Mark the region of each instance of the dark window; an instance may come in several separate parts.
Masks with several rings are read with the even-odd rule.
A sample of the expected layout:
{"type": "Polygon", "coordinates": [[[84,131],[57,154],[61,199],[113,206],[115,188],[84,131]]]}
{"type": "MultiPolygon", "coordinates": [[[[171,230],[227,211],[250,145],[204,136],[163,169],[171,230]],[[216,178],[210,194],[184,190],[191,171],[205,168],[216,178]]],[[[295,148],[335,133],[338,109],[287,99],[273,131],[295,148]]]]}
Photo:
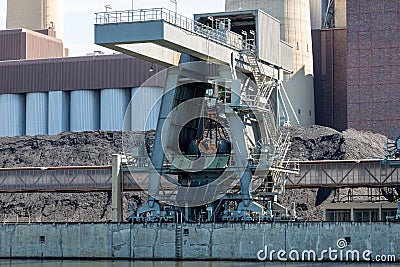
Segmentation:
{"type": "Polygon", "coordinates": [[[391,217],[396,215],[397,211],[397,209],[382,209],[382,212],[381,217],[382,221],[386,221],[387,219],[385,218],[389,216],[391,217]]]}
{"type": "Polygon", "coordinates": [[[366,209],[361,209],[357,210],[354,210],[354,221],[368,222],[373,221],[378,221],[379,217],[378,218],[379,210],[377,209],[370,210],[366,209]]]}
{"type": "Polygon", "coordinates": [[[346,210],[326,210],[325,215],[327,221],[334,221],[341,222],[350,221],[351,219],[351,213],[350,209],[346,210]]]}
{"type": "Polygon", "coordinates": [[[188,236],[189,234],[189,229],[186,228],[186,230],[185,228],[183,232],[184,236],[188,236]]]}
{"type": "Polygon", "coordinates": [[[45,243],[45,236],[40,236],[40,242],[41,244],[45,243]]]}

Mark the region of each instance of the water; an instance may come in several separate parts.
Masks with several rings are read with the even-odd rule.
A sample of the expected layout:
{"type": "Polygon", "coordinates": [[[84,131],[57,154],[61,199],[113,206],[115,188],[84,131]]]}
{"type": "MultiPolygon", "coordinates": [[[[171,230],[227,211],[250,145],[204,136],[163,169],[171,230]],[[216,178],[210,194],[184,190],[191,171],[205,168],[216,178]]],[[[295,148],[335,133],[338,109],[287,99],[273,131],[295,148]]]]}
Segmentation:
{"type": "Polygon", "coordinates": [[[277,262],[273,263],[269,262],[241,262],[233,261],[229,262],[225,261],[184,261],[180,262],[174,261],[58,261],[46,261],[24,260],[0,260],[0,266],[9,267],[17,266],[18,267],[257,267],[261,266],[286,267],[306,267],[310,266],[315,267],[334,267],[338,266],[357,267],[372,266],[381,267],[399,267],[400,263],[397,264],[393,263],[380,264],[360,263],[283,263],[277,262]]]}

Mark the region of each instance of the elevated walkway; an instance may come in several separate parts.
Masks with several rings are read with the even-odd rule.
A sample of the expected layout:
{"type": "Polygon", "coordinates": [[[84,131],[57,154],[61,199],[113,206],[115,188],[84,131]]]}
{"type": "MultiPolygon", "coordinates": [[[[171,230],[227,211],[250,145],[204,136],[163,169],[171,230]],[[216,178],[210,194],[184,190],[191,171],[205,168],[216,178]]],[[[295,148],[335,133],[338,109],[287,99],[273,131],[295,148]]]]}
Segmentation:
{"type": "MultiPolygon", "coordinates": [[[[132,10],[106,12],[99,12],[95,14],[95,44],[129,55],[166,66],[178,66],[180,59],[181,53],[193,56],[206,61],[233,66],[234,60],[239,60],[241,51],[248,49],[248,41],[242,35],[230,30],[229,26],[214,25],[212,27],[186,17],[164,8],[132,10]]],[[[270,53],[277,54],[278,61],[271,62],[265,61],[266,68],[279,69],[288,72],[292,71],[292,65],[285,62],[291,62],[291,53],[292,47],[280,40],[280,35],[266,37],[277,42],[276,48],[270,53]]]]}
{"type": "Polygon", "coordinates": [[[243,47],[243,41],[241,36],[235,33],[222,30],[218,30],[192,20],[167,9],[161,8],[147,9],[96,13],[95,36],[95,43],[102,46],[130,55],[147,60],[152,61],[165,66],[178,65],[181,53],[183,53],[197,57],[201,59],[222,64],[230,64],[231,60],[231,54],[240,51],[243,47]]]}
{"type": "MultiPolygon", "coordinates": [[[[344,160],[334,160],[330,161],[308,161],[298,162],[299,169],[299,173],[288,173],[289,176],[285,188],[310,188],[329,187],[333,188],[348,187],[370,187],[393,186],[400,186],[400,168],[388,165],[383,163],[379,160],[362,160],[358,161],[344,160]]],[[[59,191],[111,191],[112,187],[112,166],[100,166],[98,167],[78,167],[24,168],[0,169],[0,192],[59,191]]],[[[137,183],[137,179],[142,179],[144,183],[147,177],[134,177],[127,171],[122,171],[123,191],[141,191],[148,188],[140,188],[137,183]]],[[[171,186],[168,181],[160,186],[171,186]]]]}

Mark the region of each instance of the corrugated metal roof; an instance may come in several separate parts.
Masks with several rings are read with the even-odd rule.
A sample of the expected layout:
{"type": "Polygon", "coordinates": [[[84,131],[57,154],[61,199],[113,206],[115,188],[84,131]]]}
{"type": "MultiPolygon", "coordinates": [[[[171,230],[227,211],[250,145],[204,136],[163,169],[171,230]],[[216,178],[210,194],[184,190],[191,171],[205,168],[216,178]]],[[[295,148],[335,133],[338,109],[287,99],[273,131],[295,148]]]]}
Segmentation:
{"type": "MultiPolygon", "coordinates": [[[[0,62],[0,94],[12,93],[40,92],[61,90],[63,91],[89,89],[118,88],[125,88],[138,87],[155,73],[156,73],[164,68],[153,64],[154,72],[148,72],[153,63],[148,62],[125,55],[119,54],[114,55],[88,56],[84,57],[31,60],[6,61],[0,62]]],[[[154,84],[162,88],[163,84],[154,84]]]]}

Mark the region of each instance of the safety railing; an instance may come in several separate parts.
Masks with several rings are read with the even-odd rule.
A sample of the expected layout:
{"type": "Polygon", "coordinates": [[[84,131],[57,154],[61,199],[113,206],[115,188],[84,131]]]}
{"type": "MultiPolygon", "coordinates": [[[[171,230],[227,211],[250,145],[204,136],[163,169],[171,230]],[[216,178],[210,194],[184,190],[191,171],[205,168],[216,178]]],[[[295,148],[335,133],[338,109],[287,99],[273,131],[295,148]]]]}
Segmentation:
{"type": "MultiPolygon", "coordinates": [[[[275,169],[279,169],[300,170],[297,172],[289,172],[289,178],[286,183],[287,188],[300,187],[298,188],[317,187],[348,187],[373,186],[377,187],[382,186],[400,186],[400,168],[392,167],[388,165],[382,164],[380,160],[343,161],[339,160],[333,160],[331,161],[308,161],[298,162],[284,161],[282,164],[270,166],[275,169]]],[[[0,169],[0,192],[52,191],[104,191],[111,190],[112,186],[112,170],[111,166],[93,166],[91,167],[71,167],[27,168],[0,169]]],[[[148,175],[139,176],[136,172],[123,171],[123,183],[124,190],[138,190],[147,189],[148,179],[148,175]]],[[[231,155],[229,166],[234,168],[235,164],[235,156],[231,155]]]]}
{"type": "Polygon", "coordinates": [[[340,187],[371,187],[394,186],[400,186],[400,168],[392,167],[388,165],[382,164],[380,160],[333,160],[329,161],[309,161],[299,162],[299,174],[290,174],[286,184],[287,188],[300,187],[298,188],[317,187],[329,187],[333,188],[340,187]]]}
{"type": "Polygon", "coordinates": [[[164,21],[184,30],[196,35],[201,36],[210,40],[239,51],[244,49],[247,45],[243,40],[242,36],[227,29],[216,29],[188,18],[173,11],[163,8],[155,8],[151,9],[129,10],[122,11],[102,12],[95,13],[95,23],[99,25],[125,23],[152,21],[164,21]]]}
{"type": "Polygon", "coordinates": [[[35,191],[58,191],[62,190],[67,191],[80,191],[103,190],[111,188],[111,166],[105,166],[101,167],[84,167],[34,168],[1,169],[0,170],[0,192],[12,192],[35,191]]]}

